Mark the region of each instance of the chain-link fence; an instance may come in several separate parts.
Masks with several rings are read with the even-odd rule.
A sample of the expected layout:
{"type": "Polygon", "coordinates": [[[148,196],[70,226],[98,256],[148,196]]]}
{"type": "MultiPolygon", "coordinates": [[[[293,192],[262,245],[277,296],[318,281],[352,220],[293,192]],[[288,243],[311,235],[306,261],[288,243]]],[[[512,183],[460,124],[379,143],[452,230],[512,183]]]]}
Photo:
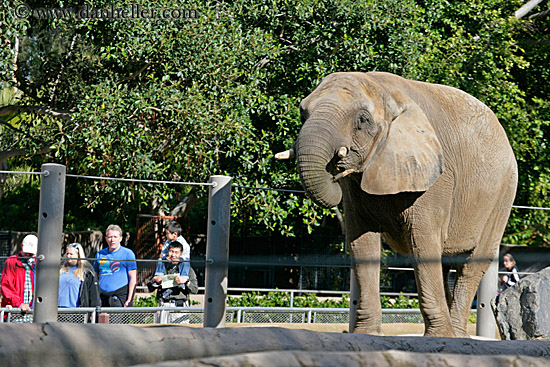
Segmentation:
{"type": "MultiPolygon", "coordinates": [[[[228,307],[226,314],[226,323],[274,324],[285,323],[299,324],[304,323],[330,324],[343,323],[349,323],[349,308],[301,308],[279,307],[228,307]]],[[[111,308],[100,310],[105,314],[109,314],[109,324],[131,324],[135,325],[156,324],[204,324],[204,309],[195,307],[141,307],[139,308],[111,308]]],[[[96,308],[63,308],[58,310],[58,322],[67,323],[95,323],[97,319],[96,308]]],[[[419,309],[382,309],[382,323],[424,323],[419,309]]],[[[23,316],[18,309],[0,309],[0,322],[32,322],[32,317],[29,321],[22,318],[25,316],[33,316],[27,313],[23,316]]]]}

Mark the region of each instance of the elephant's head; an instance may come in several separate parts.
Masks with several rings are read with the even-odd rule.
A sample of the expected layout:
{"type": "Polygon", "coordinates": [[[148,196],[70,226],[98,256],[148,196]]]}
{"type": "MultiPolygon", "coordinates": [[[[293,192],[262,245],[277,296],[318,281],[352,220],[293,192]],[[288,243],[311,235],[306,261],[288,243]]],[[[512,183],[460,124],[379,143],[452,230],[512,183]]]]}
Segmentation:
{"type": "Polygon", "coordinates": [[[300,103],[300,111],[303,124],[294,148],[296,154],[298,171],[306,193],[320,206],[331,207],[340,203],[342,192],[338,180],[349,174],[361,174],[361,189],[370,194],[381,195],[409,191],[425,191],[434,183],[444,170],[443,150],[432,126],[423,112],[414,101],[395,87],[379,81],[371,75],[363,73],[336,73],[327,76],[315,90],[300,103]]]}

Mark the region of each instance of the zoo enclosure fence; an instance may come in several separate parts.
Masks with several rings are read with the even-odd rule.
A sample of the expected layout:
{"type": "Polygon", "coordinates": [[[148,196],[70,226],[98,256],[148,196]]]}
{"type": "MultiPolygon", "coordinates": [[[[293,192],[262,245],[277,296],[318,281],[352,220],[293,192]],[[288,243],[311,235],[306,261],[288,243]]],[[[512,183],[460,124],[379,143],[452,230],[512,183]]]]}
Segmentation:
{"type": "MultiPolygon", "coordinates": [[[[109,324],[129,324],[133,325],[154,324],[204,324],[204,309],[200,307],[114,307],[100,310],[93,308],[59,308],[57,321],[63,323],[95,323],[96,317],[99,311],[109,314],[109,324]]],[[[324,324],[349,324],[349,308],[309,308],[287,307],[227,307],[225,319],[226,323],[274,324],[283,323],[301,324],[305,323],[324,324]]],[[[382,309],[382,323],[424,323],[419,309],[382,309]]],[[[15,323],[21,322],[22,316],[20,310],[15,308],[10,311],[3,307],[0,311],[0,323],[8,322],[15,323]]],[[[474,314],[477,310],[471,310],[474,314]]]]}
{"type": "MultiPolygon", "coordinates": [[[[35,320],[41,322],[55,321],[58,316],[54,301],[56,297],[51,297],[55,290],[52,281],[57,279],[56,273],[52,270],[47,272],[42,270],[56,268],[56,247],[47,244],[61,242],[61,238],[63,219],[63,207],[65,192],[65,177],[79,177],[106,180],[106,179],[136,182],[152,182],[145,180],[141,180],[86,176],[66,175],[66,166],[54,164],[43,164],[41,173],[31,173],[42,175],[40,203],[39,228],[38,238],[40,242],[46,244],[38,258],[35,296],[45,301],[33,311],[35,320]],[[44,192],[52,195],[43,194],[44,192]]],[[[205,185],[210,186],[209,191],[206,267],[211,270],[206,278],[207,308],[203,309],[204,326],[222,327],[229,313],[222,301],[213,304],[213,300],[225,299],[227,288],[227,276],[229,225],[231,194],[231,178],[223,176],[212,176],[210,183],[196,183],[176,182],[180,184],[205,185]],[[219,284],[225,285],[220,289],[219,284]],[[216,198],[214,205],[212,198],[216,198]]],[[[489,278],[496,277],[498,264],[494,261],[480,285],[479,295],[483,294],[481,308],[485,308],[486,303],[493,292],[494,280],[489,278]]],[[[489,325],[490,329],[494,329],[486,316],[488,310],[481,310],[478,320],[484,320],[484,326],[489,325]]],[[[169,183],[159,181],[155,183],[169,183]]]]}

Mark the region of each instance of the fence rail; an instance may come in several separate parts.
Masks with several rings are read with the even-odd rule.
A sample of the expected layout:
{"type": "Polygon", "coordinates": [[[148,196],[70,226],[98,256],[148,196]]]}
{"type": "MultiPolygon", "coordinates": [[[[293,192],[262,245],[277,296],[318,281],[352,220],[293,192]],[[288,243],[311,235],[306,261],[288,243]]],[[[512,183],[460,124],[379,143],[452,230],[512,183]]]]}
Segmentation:
{"type": "MultiPolygon", "coordinates": [[[[106,308],[102,309],[90,308],[59,308],[57,321],[63,323],[95,323],[99,312],[109,315],[109,324],[130,324],[134,325],[155,324],[204,324],[204,308],[200,307],[130,307],[128,308],[106,308]]],[[[311,308],[289,307],[227,307],[225,323],[243,323],[260,324],[291,323],[295,324],[308,323],[322,324],[349,323],[349,308],[311,308]]],[[[382,323],[424,323],[419,309],[382,309],[382,323]]],[[[4,308],[0,310],[0,323],[6,322],[17,323],[22,322],[24,316],[18,308],[11,309],[4,308]]],[[[475,313],[476,309],[469,312],[475,313]]],[[[32,314],[32,311],[25,314],[32,314]]]]}

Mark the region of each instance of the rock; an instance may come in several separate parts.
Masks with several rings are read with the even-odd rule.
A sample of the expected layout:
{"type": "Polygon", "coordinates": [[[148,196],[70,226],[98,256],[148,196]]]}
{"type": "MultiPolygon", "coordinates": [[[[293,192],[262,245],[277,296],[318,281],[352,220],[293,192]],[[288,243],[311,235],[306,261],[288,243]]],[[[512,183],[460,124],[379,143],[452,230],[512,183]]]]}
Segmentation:
{"type": "Polygon", "coordinates": [[[492,301],[492,306],[502,340],[549,340],[550,332],[550,266],[535,274],[520,279],[518,283],[502,292],[499,296],[498,305],[495,298],[492,301]]]}
{"type": "MultiPolygon", "coordinates": [[[[370,357],[363,356],[353,357],[357,353],[385,352],[390,350],[408,352],[413,360],[426,357],[424,365],[420,364],[410,366],[430,366],[428,354],[435,354],[431,358],[449,354],[460,361],[464,356],[464,366],[473,366],[471,356],[487,356],[486,360],[502,361],[502,356],[513,356],[520,361],[525,357],[534,357],[538,363],[531,366],[539,366],[539,358],[548,364],[550,360],[550,343],[541,341],[482,341],[464,338],[406,337],[387,337],[341,333],[327,333],[304,330],[292,330],[274,327],[212,328],[194,328],[182,326],[160,326],[144,328],[127,325],[50,323],[40,324],[26,324],[0,323],[0,363],[1,367],[22,366],[58,367],[71,366],[85,367],[90,366],[129,366],[141,364],[156,364],[169,361],[202,360],[215,357],[243,355],[258,353],[275,352],[264,356],[273,365],[277,365],[279,353],[284,353],[289,359],[295,358],[287,352],[298,352],[297,356],[311,352],[311,365],[315,365],[315,358],[322,358],[321,352],[338,353],[331,356],[333,361],[341,353],[352,367],[354,361],[370,357]]],[[[479,362],[484,366],[507,366],[510,364],[488,364],[479,362]]],[[[241,363],[237,360],[233,365],[237,366],[241,363]]]]}
{"type": "Polygon", "coordinates": [[[499,356],[472,356],[452,354],[437,354],[433,353],[425,354],[390,350],[382,352],[311,352],[295,351],[252,353],[199,359],[174,361],[152,364],[138,365],[133,367],[147,367],[151,366],[160,367],[234,367],[238,366],[257,367],[276,367],[280,366],[293,367],[331,367],[335,366],[344,367],[425,367],[439,366],[452,367],[488,366],[509,367],[525,366],[534,367],[548,367],[549,360],[542,358],[509,355],[499,356]]]}

